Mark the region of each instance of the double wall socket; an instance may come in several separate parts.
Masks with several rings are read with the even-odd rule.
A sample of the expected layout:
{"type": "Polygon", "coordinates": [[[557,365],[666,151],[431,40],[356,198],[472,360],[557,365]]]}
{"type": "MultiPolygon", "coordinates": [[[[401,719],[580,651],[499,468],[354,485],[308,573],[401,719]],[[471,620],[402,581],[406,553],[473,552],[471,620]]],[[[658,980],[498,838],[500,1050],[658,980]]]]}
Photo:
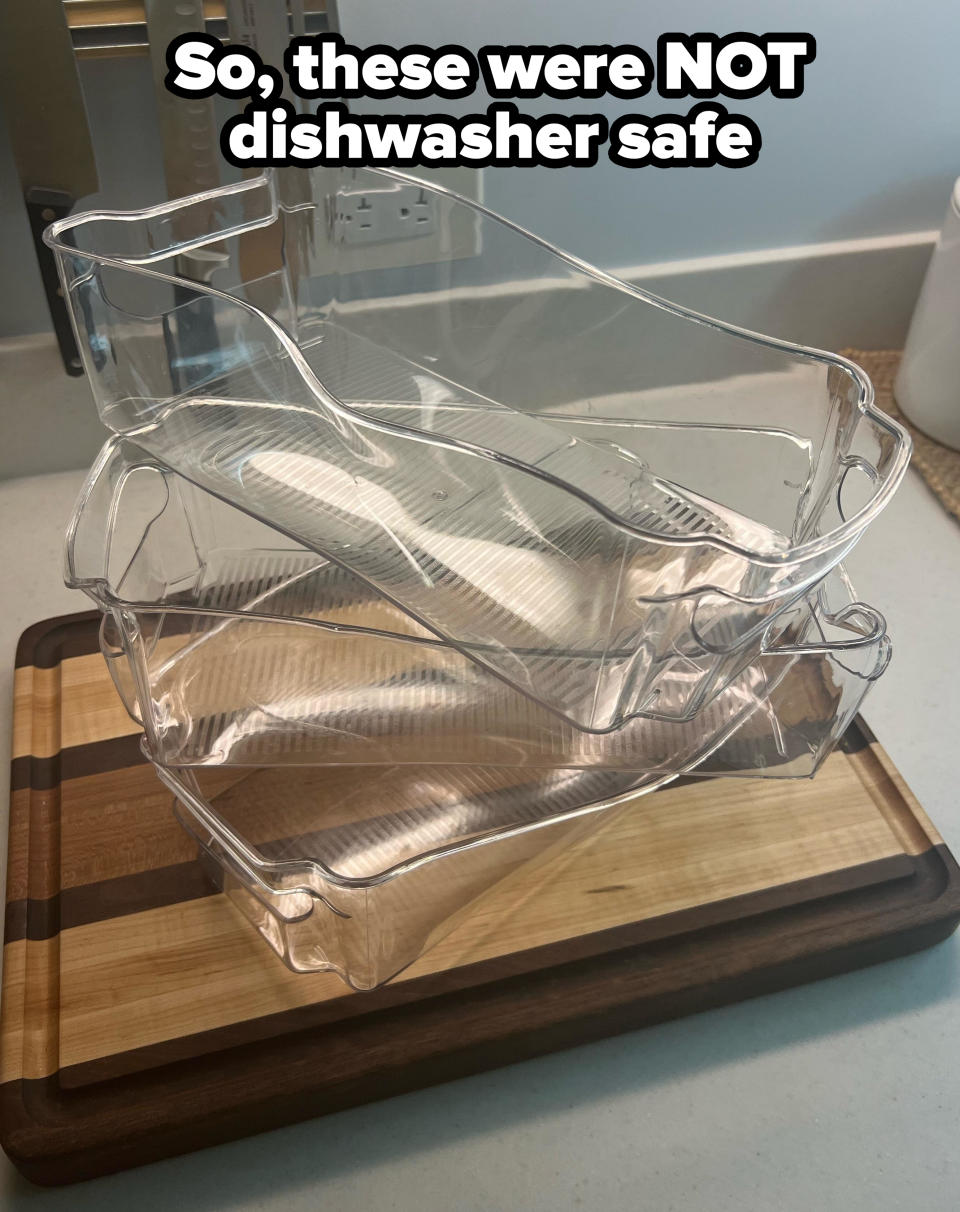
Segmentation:
{"type": "MultiPolygon", "coordinates": [[[[408,185],[386,178],[374,189],[363,187],[364,173],[355,174],[356,188],[347,183],[337,194],[333,222],[336,239],[349,246],[363,248],[364,268],[397,268],[476,256],[480,251],[480,229],[477,217],[467,207],[444,208],[429,191],[415,184],[408,185]]],[[[448,188],[471,200],[481,200],[482,171],[469,169],[417,169],[413,175],[448,188]]]]}
{"type": "Polygon", "coordinates": [[[341,238],[348,244],[369,244],[392,240],[422,239],[436,231],[436,212],[435,203],[424,188],[387,181],[382,188],[343,191],[338,194],[336,220],[341,238]]]}

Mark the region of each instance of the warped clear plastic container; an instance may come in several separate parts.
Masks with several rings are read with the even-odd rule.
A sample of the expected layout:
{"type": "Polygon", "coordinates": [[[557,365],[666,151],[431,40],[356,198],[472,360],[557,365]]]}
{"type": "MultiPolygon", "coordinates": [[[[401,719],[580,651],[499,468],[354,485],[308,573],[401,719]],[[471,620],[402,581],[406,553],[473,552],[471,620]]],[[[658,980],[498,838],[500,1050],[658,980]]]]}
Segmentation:
{"type": "Polygon", "coordinates": [[[144,727],[149,755],[166,766],[361,765],[427,764],[603,769],[653,775],[682,772],[703,759],[761,706],[767,704],[783,677],[819,679],[841,659],[858,675],[836,681],[837,701],[819,700],[820,720],[828,732],[846,715],[841,698],[857,705],[867,684],[884,668],[889,652],[882,615],[855,600],[839,572],[829,586],[808,594],[778,616],[756,643],[735,654],[717,692],[692,720],[633,718],[616,731],[597,734],[576,729],[448,643],[436,639],[360,579],[158,465],[127,438],[108,442],[86,482],[68,535],[66,580],[86,592],[106,613],[101,646],[130,712],[144,727]]]}
{"type": "Polygon", "coordinates": [[[639,713],[688,719],[727,676],[716,669],[840,560],[897,487],[910,455],[904,429],[874,408],[871,385],[859,369],[840,358],[743,332],[662,301],[570,257],[471,202],[423,185],[430,240],[359,243],[352,223],[359,191],[394,191],[412,180],[391,171],[326,169],[277,173],[139,212],[97,212],[73,216],[48,228],[85,366],[102,418],[177,472],[350,570],[427,629],[580,730],[609,732],[639,713]]]}
{"type": "Polygon", "coordinates": [[[175,814],[209,861],[209,873],[291,969],[301,972],[334,970],[354,989],[372,989],[399,973],[453,929],[487,895],[514,879],[526,881],[539,864],[571,853],[572,847],[625,811],[643,810],[637,800],[664,781],[607,772],[498,770],[408,766],[392,771],[371,767],[334,770],[299,769],[158,771],[179,801],[175,814]],[[323,830],[314,828],[318,813],[332,823],[323,830]]]}
{"type": "MultiPolygon", "coordinates": [[[[530,894],[529,869],[540,861],[573,853],[573,845],[626,811],[649,811],[637,798],[671,779],[598,768],[554,769],[409,764],[398,747],[395,765],[158,768],[159,775],[179,799],[178,818],[198,843],[217,882],[291,969],[303,972],[332,969],[357,989],[371,988],[395,976],[453,928],[483,895],[522,878],[521,894],[530,894]]],[[[813,774],[852,719],[871,680],[879,674],[890,652],[885,638],[871,654],[864,648],[812,651],[797,656],[785,674],[727,738],[716,745],[691,774],[794,777],[813,774]]],[[[835,573],[834,588],[851,594],[842,577],[835,573]]]]}

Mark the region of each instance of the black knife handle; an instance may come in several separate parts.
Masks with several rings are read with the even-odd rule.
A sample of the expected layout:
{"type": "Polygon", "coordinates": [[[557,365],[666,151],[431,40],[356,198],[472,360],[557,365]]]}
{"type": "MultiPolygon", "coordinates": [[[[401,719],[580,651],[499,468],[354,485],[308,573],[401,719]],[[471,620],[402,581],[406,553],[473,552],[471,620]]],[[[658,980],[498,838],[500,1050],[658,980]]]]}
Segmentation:
{"type": "Polygon", "coordinates": [[[52,222],[69,214],[75,200],[66,192],[32,187],[24,194],[35,250],[49,309],[65,370],[68,375],[79,376],[83,374],[83,368],[63,293],[53,251],[42,241],[43,230],[52,222]]]}

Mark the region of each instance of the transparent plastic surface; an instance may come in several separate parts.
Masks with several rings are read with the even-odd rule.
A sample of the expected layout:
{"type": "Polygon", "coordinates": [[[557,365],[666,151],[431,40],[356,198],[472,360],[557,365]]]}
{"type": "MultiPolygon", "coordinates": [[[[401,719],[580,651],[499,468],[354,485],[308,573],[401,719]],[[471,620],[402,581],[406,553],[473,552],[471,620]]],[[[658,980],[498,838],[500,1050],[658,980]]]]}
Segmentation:
{"type": "MultiPolygon", "coordinates": [[[[813,721],[830,737],[842,701],[856,704],[886,663],[889,648],[881,615],[855,600],[841,573],[782,612],[755,644],[731,655],[718,669],[715,692],[692,720],[635,717],[614,732],[592,733],[576,729],[454,647],[436,639],[357,577],[138,455],[130,442],[109,443],[87,482],[67,540],[67,580],[86,591],[108,614],[102,633],[103,652],[131,713],[144,727],[150,756],[167,766],[444,764],[601,769],[656,775],[685,771],[708,755],[756,710],[767,710],[782,679],[832,682],[835,696],[821,694],[813,721]]],[[[772,752],[767,764],[781,766],[781,753],[772,752]]]]}
{"type": "Polygon", "coordinates": [[[577,728],[600,733],[648,712],[689,718],[717,682],[716,664],[749,641],[845,555],[896,487],[908,461],[909,438],[874,406],[869,381],[845,360],[736,330],[665,303],[563,254],[473,203],[424,186],[433,221],[435,258],[418,265],[416,242],[358,244],[349,231],[347,196],[396,187],[402,173],[331,169],[277,174],[141,212],[79,214],[49,228],[85,365],[103,420],[182,475],[354,573],[427,629],[577,728]],[[677,660],[697,663],[679,678],[677,660]]]}
{"type": "Polygon", "coordinates": [[[407,766],[394,769],[373,768],[158,771],[179,800],[178,818],[200,845],[221,885],[286,964],[296,971],[334,970],[356,989],[369,989],[390,979],[456,926],[481,897],[540,862],[559,856],[627,805],[635,811],[637,797],[661,783],[620,774],[577,771],[524,772],[517,770],[407,766]]]}
{"type": "MultiPolygon", "coordinates": [[[[288,966],[297,971],[335,970],[355,988],[370,988],[394,976],[453,928],[478,898],[544,858],[559,856],[619,810],[647,810],[635,798],[670,779],[599,768],[551,769],[406,764],[399,746],[396,765],[157,768],[180,802],[178,818],[199,843],[221,885],[288,966]]],[[[869,685],[889,656],[889,645],[832,652],[825,634],[822,652],[800,652],[772,690],[690,774],[789,777],[812,774],[851,721],[869,685]]]]}

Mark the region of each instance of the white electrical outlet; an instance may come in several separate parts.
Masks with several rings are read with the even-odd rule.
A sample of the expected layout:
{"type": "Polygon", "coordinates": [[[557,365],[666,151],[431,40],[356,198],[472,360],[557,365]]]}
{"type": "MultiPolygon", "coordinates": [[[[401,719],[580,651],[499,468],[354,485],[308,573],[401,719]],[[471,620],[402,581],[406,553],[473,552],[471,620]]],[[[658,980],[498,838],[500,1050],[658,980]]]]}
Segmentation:
{"type": "Polygon", "coordinates": [[[382,188],[345,191],[338,194],[336,221],[339,237],[347,244],[370,244],[376,242],[424,238],[436,231],[436,215],[435,204],[425,188],[387,181],[382,188]]]}
{"type": "MultiPolygon", "coordinates": [[[[362,188],[364,173],[357,173],[355,188],[347,182],[338,193],[333,221],[335,239],[362,250],[362,264],[365,269],[399,268],[478,256],[482,248],[478,216],[467,207],[449,208],[421,187],[381,178],[375,189],[362,188]]],[[[466,168],[418,169],[410,174],[451,189],[467,199],[481,201],[482,171],[466,168]]]]}

